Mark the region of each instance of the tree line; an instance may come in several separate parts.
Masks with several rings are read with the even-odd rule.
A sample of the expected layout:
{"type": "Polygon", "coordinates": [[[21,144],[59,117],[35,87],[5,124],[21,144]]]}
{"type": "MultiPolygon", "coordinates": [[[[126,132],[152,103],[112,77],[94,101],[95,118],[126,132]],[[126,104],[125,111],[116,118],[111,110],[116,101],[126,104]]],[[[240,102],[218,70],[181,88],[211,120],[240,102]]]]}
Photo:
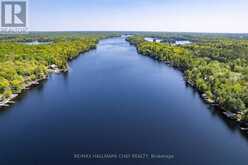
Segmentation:
{"type": "Polygon", "coordinates": [[[86,37],[57,37],[53,39],[46,37],[40,37],[34,38],[40,41],[53,41],[49,44],[35,45],[27,45],[22,41],[30,41],[27,37],[21,38],[23,37],[5,38],[0,41],[0,101],[7,99],[13,94],[19,93],[29,84],[33,81],[44,79],[48,74],[50,65],[55,65],[60,69],[66,69],[68,60],[70,60],[75,57],[79,55],[79,53],[88,51],[89,50],[95,48],[98,41],[103,36],[99,37],[88,36],[86,37]]]}
{"type": "Polygon", "coordinates": [[[181,45],[181,46],[165,43],[146,42],[142,36],[133,36],[126,39],[137,47],[138,52],[144,55],[153,57],[158,60],[166,62],[173,66],[178,68],[183,71],[187,82],[198,89],[204,96],[208,102],[217,104],[226,111],[229,111],[237,114],[237,119],[243,121],[248,121],[248,48],[248,41],[227,38],[223,38],[211,40],[209,39],[204,41],[199,39],[199,41],[189,45],[181,45]]]}

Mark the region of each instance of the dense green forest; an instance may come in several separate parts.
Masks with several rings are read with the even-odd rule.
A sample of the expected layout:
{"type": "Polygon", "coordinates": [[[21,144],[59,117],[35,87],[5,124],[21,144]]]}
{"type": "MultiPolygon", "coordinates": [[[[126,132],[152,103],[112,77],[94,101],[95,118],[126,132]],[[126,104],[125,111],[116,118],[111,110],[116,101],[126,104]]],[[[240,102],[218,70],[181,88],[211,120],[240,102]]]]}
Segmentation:
{"type": "Polygon", "coordinates": [[[136,46],[139,52],[144,55],[153,57],[158,60],[163,61],[183,71],[187,82],[198,89],[209,103],[217,104],[226,111],[234,113],[237,120],[248,121],[248,41],[243,39],[239,39],[231,37],[218,36],[212,37],[197,37],[193,40],[194,36],[190,36],[193,43],[188,45],[177,45],[164,42],[165,43],[148,42],[144,40],[144,36],[133,36],[128,38],[128,41],[136,46]]]}
{"type": "MultiPolygon", "coordinates": [[[[235,113],[238,120],[248,120],[248,40],[246,35],[202,34],[176,33],[133,33],[137,35],[128,38],[128,41],[136,46],[139,52],[144,55],[150,56],[158,60],[163,61],[183,71],[187,82],[198,89],[209,103],[217,104],[225,110],[235,113]],[[157,37],[162,39],[162,43],[148,42],[144,40],[144,37],[157,37]],[[189,40],[193,44],[180,45],[176,45],[171,42],[176,40],[189,40]]],[[[118,36],[126,33],[120,32],[111,33],[103,32],[82,32],[52,32],[45,33],[37,33],[25,35],[0,35],[0,103],[12,96],[19,93],[33,83],[46,78],[49,72],[51,72],[55,69],[66,70],[68,61],[75,57],[81,52],[85,52],[94,48],[99,40],[105,38],[118,36]],[[34,42],[32,41],[47,42],[47,44],[33,45],[27,45],[26,42],[34,42]]]]}
{"type": "Polygon", "coordinates": [[[87,51],[96,47],[97,42],[101,39],[118,35],[114,33],[109,34],[101,33],[92,33],[87,34],[83,33],[57,33],[41,34],[37,34],[22,35],[14,36],[10,35],[8,36],[4,35],[0,36],[0,103],[2,104],[15,95],[21,92],[22,90],[39,81],[46,78],[49,72],[53,71],[54,69],[65,70],[67,69],[67,62],[73,58],[79,55],[79,53],[87,51]],[[45,42],[50,41],[46,44],[34,45],[27,45],[26,42],[31,42],[33,41],[45,42]]]}

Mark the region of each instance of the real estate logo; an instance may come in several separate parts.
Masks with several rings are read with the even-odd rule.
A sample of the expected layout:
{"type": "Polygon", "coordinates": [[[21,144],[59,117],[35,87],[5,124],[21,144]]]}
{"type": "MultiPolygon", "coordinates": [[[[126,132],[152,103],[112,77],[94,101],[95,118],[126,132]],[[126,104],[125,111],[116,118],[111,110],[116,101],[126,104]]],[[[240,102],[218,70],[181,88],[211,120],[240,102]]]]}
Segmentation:
{"type": "Polygon", "coordinates": [[[27,31],[27,1],[25,0],[2,0],[1,5],[1,32],[4,33],[26,33],[27,31]]]}

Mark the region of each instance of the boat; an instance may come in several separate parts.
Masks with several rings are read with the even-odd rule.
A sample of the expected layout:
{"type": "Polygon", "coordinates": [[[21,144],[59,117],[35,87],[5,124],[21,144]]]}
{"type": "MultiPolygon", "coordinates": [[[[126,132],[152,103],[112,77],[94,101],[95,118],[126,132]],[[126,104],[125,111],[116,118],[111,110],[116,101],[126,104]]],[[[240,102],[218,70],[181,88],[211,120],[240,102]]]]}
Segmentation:
{"type": "Polygon", "coordinates": [[[0,105],[0,109],[2,107],[10,107],[8,106],[10,105],[1,103],[0,105]]]}
{"type": "MultiPolygon", "coordinates": [[[[240,124],[240,128],[242,131],[248,131],[248,122],[245,122],[240,124]]],[[[248,132],[247,132],[247,133],[248,133],[248,132]]]]}
{"type": "Polygon", "coordinates": [[[10,101],[7,103],[11,104],[15,104],[15,101],[10,101]]]}
{"type": "Polygon", "coordinates": [[[232,119],[236,119],[236,116],[238,116],[234,113],[228,111],[224,111],[223,114],[228,118],[232,119]]]}

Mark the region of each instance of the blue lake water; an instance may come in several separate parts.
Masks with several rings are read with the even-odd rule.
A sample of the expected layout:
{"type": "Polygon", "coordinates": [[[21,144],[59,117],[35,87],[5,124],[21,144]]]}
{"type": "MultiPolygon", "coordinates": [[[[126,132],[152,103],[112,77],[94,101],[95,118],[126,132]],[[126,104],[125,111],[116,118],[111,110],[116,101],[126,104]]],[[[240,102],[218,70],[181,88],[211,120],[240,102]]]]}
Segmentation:
{"type": "Polygon", "coordinates": [[[52,75],[39,86],[27,92],[20,97],[15,105],[11,106],[8,110],[0,112],[0,165],[23,164],[27,165],[70,164],[89,164],[93,163],[108,164],[143,164],[202,165],[248,165],[248,140],[231,121],[225,119],[202,101],[197,93],[191,88],[186,86],[181,73],[176,70],[154,60],[137,54],[136,49],[125,41],[125,37],[102,40],[98,45],[97,49],[80,56],[70,63],[70,72],[65,74],[52,75]],[[76,159],[74,154],[106,154],[104,153],[115,154],[150,154],[173,155],[174,159],[119,159],[76,159]]]}

